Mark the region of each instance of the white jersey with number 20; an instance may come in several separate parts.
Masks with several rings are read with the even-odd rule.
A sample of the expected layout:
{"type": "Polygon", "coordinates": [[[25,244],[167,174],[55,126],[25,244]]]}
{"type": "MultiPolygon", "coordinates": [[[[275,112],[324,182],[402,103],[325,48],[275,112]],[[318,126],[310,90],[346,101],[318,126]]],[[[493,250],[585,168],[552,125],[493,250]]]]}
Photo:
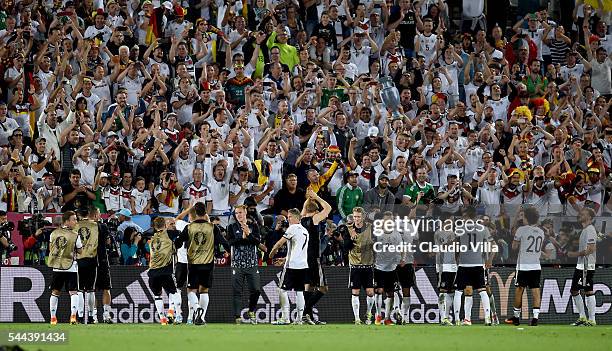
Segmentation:
{"type": "Polygon", "coordinates": [[[543,230],[541,228],[533,226],[526,225],[518,228],[514,237],[514,241],[520,242],[518,257],[518,271],[541,270],[540,259],[545,237],[543,230]]]}

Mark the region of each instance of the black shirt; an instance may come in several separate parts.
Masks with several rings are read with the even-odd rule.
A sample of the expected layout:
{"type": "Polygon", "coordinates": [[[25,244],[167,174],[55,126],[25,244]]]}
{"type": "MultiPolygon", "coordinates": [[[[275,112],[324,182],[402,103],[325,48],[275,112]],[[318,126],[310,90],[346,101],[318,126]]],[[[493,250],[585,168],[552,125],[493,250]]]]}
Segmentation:
{"type": "Polygon", "coordinates": [[[301,222],[302,226],[306,228],[309,234],[308,248],[307,249],[308,260],[317,259],[320,257],[320,235],[319,226],[314,224],[312,217],[302,217],[301,222]]]}
{"type": "MultiPolygon", "coordinates": [[[[65,203],[61,210],[64,212],[71,210],[72,211],[84,210],[88,208],[91,204],[91,199],[86,195],[91,190],[86,190],[77,194],[73,199],[65,203]]],[[[76,189],[70,183],[63,186],[62,189],[62,193],[64,197],[73,192],[76,189]]]]}

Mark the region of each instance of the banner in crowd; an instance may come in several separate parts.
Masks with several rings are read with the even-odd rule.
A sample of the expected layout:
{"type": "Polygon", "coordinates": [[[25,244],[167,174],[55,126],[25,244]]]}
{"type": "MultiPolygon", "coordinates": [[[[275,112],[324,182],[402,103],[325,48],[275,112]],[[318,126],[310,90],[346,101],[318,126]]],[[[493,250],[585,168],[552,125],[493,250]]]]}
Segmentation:
{"type": "MultiPolygon", "coordinates": [[[[0,267],[0,322],[49,322],[49,287],[52,271],[46,267],[19,267],[0,267]]],[[[148,287],[148,276],[145,268],[128,266],[112,266],[111,270],[112,280],[112,317],[116,323],[151,323],[157,321],[152,293],[148,287]]],[[[542,299],[540,319],[541,323],[564,324],[573,322],[577,317],[570,293],[573,268],[544,268],[542,274],[542,299]]],[[[345,267],[327,267],[325,271],[330,291],[319,303],[315,312],[321,320],[334,323],[352,323],[351,295],[348,286],[349,269],[345,267]]],[[[411,292],[410,323],[439,323],[437,288],[437,275],[432,267],[416,268],[416,285],[411,292]]],[[[213,286],[210,291],[210,304],[207,315],[207,322],[234,322],[232,312],[232,298],[231,267],[217,267],[214,272],[213,286]]],[[[278,283],[281,270],[276,267],[261,267],[261,295],[257,308],[257,318],[262,324],[278,319],[281,313],[278,292],[278,283]]],[[[495,295],[498,314],[500,320],[512,315],[512,304],[514,296],[514,270],[510,268],[493,268],[489,278],[495,295]]],[[[594,288],[597,299],[597,323],[612,324],[612,269],[601,269],[596,271],[594,288]]],[[[68,321],[70,311],[68,294],[61,294],[58,311],[59,322],[68,321]]],[[[477,294],[474,299],[472,319],[482,321],[482,312],[477,294]]],[[[243,319],[247,316],[248,291],[243,296],[243,319]]],[[[291,311],[294,318],[297,313],[295,306],[295,295],[290,292],[291,311]]],[[[522,315],[526,320],[530,314],[525,295],[522,315]]],[[[185,317],[187,312],[186,294],[183,293],[183,307],[185,317]]],[[[362,294],[361,313],[365,313],[365,294],[362,294]]],[[[96,300],[101,303],[100,292],[96,300]]]]}

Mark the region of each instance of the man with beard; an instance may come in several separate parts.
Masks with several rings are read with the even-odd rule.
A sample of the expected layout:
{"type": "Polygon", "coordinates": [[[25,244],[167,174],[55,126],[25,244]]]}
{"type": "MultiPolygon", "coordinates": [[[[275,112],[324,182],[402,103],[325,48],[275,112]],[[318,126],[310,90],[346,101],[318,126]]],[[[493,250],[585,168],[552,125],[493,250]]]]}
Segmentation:
{"type": "Polygon", "coordinates": [[[431,183],[427,182],[427,169],[424,167],[419,167],[416,172],[416,180],[411,186],[407,188],[402,200],[404,204],[411,207],[418,206],[420,210],[424,210],[424,206],[431,204],[436,197],[435,191],[431,183]],[[418,193],[422,193],[420,197],[418,193]]]}
{"type": "Polygon", "coordinates": [[[369,212],[377,211],[377,210],[381,212],[392,211],[395,203],[395,197],[393,193],[389,190],[389,177],[386,173],[382,173],[379,177],[377,186],[367,191],[364,195],[364,208],[369,212]]]}
{"type": "Polygon", "coordinates": [[[524,196],[530,191],[530,180],[527,174],[525,177],[525,182],[521,182],[521,174],[519,170],[514,170],[510,175],[509,180],[502,189],[502,194],[501,201],[504,205],[504,211],[510,218],[514,218],[514,216],[524,202],[524,196]]]}

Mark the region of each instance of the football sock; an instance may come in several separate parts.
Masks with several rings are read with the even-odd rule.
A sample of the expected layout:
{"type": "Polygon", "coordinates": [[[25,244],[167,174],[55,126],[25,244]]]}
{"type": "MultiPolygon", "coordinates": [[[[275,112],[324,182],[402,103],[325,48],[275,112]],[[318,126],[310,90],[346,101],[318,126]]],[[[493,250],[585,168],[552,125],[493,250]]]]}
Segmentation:
{"type": "Polygon", "coordinates": [[[188,321],[193,321],[194,306],[190,300],[188,298],[188,318],[187,316],[188,321]]]}
{"type": "Polygon", "coordinates": [[[392,302],[391,298],[387,297],[386,299],[385,297],[385,319],[389,320],[391,316],[391,306],[392,302]]]}
{"type": "Polygon", "coordinates": [[[88,316],[92,316],[94,315],[95,303],[95,292],[92,291],[92,292],[87,293],[88,297],[88,316]]]}
{"type": "Polygon", "coordinates": [[[311,301],[314,294],[314,291],[304,291],[303,293],[305,301],[304,314],[305,315],[311,315],[311,309],[312,305],[310,304],[312,303],[311,301]]]}
{"type": "Polygon", "coordinates": [[[356,320],[360,320],[359,310],[360,308],[360,303],[359,296],[357,295],[352,295],[352,307],[354,315],[354,319],[356,320]]]}
{"type": "Polygon", "coordinates": [[[366,300],[367,306],[366,304],[367,311],[366,309],[366,314],[372,312],[372,308],[375,303],[375,297],[373,296],[368,296],[367,295],[366,300]]]}
{"type": "Polygon", "coordinates": [[[203,310],[202,319],[205,319],[209,302],[209,294],[207,293],[200,293],[199,300],[200,304],[199,302],[200,308],[204,309],[203,310]]]}
{"type": "Polygon", "coordinates": [[[56,317],[57,308],[58,304],[58,297],[52,294],[50,297],[50,313],[51,317],[56,317]]]}
{"type": "Polygon", "coordinates": [[[473,296],[469,295],[471,296],[465,296],[464,301],[465,306],[464,307],[464,311],[465,319],[471,321],[471,313],[473,302],[473,296]]]}
{"type": "Polygon", "coordinates": [[[455,321],[460,321],[460,314],[462,302],[462,296],[463,292],[461,291],[455,291],[454,296],[454,300],[453,304],[454,310],[454,315],[455,321]]]}
{"type": "Polygon", "coordinates": [[[79,291],[77,294],[78,298],[78,315],[79,317],[83,317],[84,313],[84,293],[79,291]]]}
{"type": "Polygon", "coordinates": [[[110,305],[107,304],[103,305],[103,307],[104,312],[103,313],[103,318],[105,319],[109,319],[111,318],[110,315],[111,310],[110,305]]]}
{"type": "Polygon", "coordinates": [[[318,290],[316,290],[313,294],[310,299],[310,307],[309,312],[312,316],[313,311],[312,310],[313,308],[318,302],[325,294],[318,290]]]}
{"type": "Polygon", "coordinates": [[[402,319],[407,322],[409,321],[410,305],[410,297],[408,296],[404,296],[406,297],[402,297],[402,304],[401,309],[402,319]]]}
{"type": "Polygon", "coordinates": [[[576,294],[578,295],[572,296],[572,298],[574,302],[580,318],[586,318],[585,312],[585,308],[584,303],[580,294],[576,294]]]}
{"type": "Polygon", "coordinates": [[[379,316],[381,315],[382,309],[382,294],[377,293],[375,296],[375,303],[376,315],[379,316]]]}
{"type": "Polygon", "coordinates": [[[79,298],[78,294],[75,294],[71,295],[71,313],[72,315],[76,315],[78,311],[79,298]]]}
{"type": "Polygon", "coordinates": [[[496,309],[496,303],[495,296],[492,292],[490,296],[489,294],[490,306],[491,312],[491,316],[495,315],[497,314],[496,309]]]}
{"type": "MultiPolygon", "coordinates": [[[[450,319],[450,315],[453,310],[453,294],[449,293],[445,293],[445,317],[449,319],[450,319]]],[[[455,320],[458,320],[458,317],[455,316],[455,320]]]]}
{"type": "Polygon", "coordinates": [[[517,318],[520,318],[521,310],[521,308],[514,307],[513,310],[513,316],[517,318]]]}
{"type": "Polygon", "coordinates": [[[302,291],[297,291],[296,294],[296,298],[297,310],[298,314],[297,317],[297,321],[301,321],[303,317],[303,314],[305,305],[305,301],[304,292],[302,291]]]}
{"type": "Polygon", "coordinates": [[[177,291],[175,294],[170,294],[169,296],[169,300],[173,302],[174,311],[176,316],[180,316],[182,315],[181,311],[182,299],[181,293],[177,291]]]}
{"type": "Polygon", "coordinates": [[[595,295],[589,295],[591,296],[586,296],[586,303],[588,311],[588,319],[592,321],[595,321],[595,317],[596,299],[595,295]]]}
{"type": "Polygon", "coordinates": [[[394,310],[398,310],[401,306],[402,297],[399,291],[397,291],[394,293],[393,306],[394,310]]]}
{"type": "Polygon", "coordinates": [[[446,317],[446,310],[445,301],[446,293],[439,293],[438,303],[440,318],[441,321],[445,319],[446,317]]]}
{"type": "Polygon", "coordinates": [[[540,308],[533,308],[533,318],[537,319],[539,318],[540,308]]]}
{"type": "Polygon", "coordinates": [[[188,300],[192,311],[197,310],[200,306],[199,307],[198,297],[195,292],[189,292],[188,295],[188,300]]]}
{"type": "Polygon", "coordinates": [[[164,318],[165,316],[164,309],[164,305],[163,300],[161,296],[155,296],[155,304],[156,310],[160,319],[164,318]]]}
{"type": "Polygon", "coordinates": [[[281,289],[280,292],[280,301],[282,314],[282,318],[287,321],[290,321],[289,306],[290,302],[289,301],[288,294],[286,290],[281,289]]]}
{"type": "Polygon", "coordinates": [[[485,320],[490,320],[491,313],[490,308],[490,303],[489,296],[486,291],[481,291],[479,294],[481,298],[481,302],[485,318],[485,320]]]}

